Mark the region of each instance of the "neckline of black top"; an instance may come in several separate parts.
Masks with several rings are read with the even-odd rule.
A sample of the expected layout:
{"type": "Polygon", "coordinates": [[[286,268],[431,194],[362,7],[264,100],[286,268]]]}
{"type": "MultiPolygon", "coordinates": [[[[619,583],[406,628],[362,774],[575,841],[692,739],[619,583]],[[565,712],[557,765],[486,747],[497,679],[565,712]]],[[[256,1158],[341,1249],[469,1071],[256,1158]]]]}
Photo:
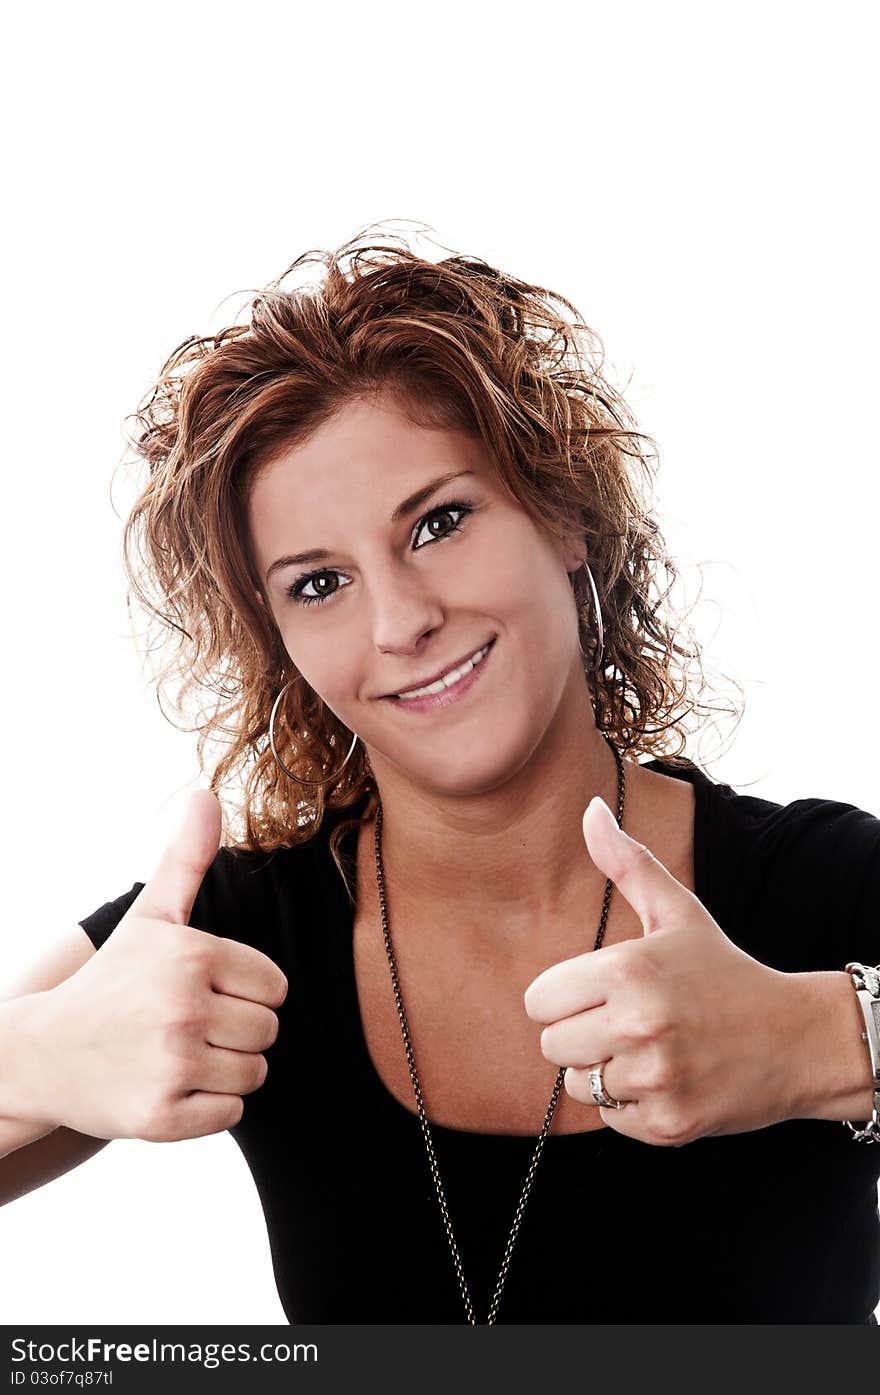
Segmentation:
{"type": "MultiPolygon", "coordinates": [[[[403,1104],[393,1095],[377,1072],[367,1045],[358,997],[354,963],[353,911],[339,875],[328,853],[332,885],[337,899],[333,921],[346,927],[342,950],[344,1018],[352,1024],[352,1069],[355,1077],[349,1087],[366,1091],[378,1115],[384,1115],[388,1125],[412,1130],[421,1129],[420,1115],[403,1104]]],[[[641,763],[660,773],[691,782],[695,789],[694,830],[694,888],[697,898],[707,907],[710,894],[710,871],[706,856],[710,840],[710,821],[712,813],[712,792],[719,787],[698,767],[675,767],[658,758],[641,763]]],[[[534,1134],[507,1134],[458,1129],[434,1121],[427,1117],[432,1136],[442,1138],[444,1148],[458,1144],[470,1147],[521,1149],[526,1155],[534,1149],[543,1121],[542,1117],[534,1134]]],[[[557,1152],[598,1147],[600,1142],[616,1140],[631,1142],[627,1136],[608,1126],[578,1133],[553,1134],[552,1127],[543,1144],[557,1152]]],[[[354,862],[352,844],[356,829],[351,828],[343,836],[344,850],[354,862]]],[[[367,795],[343,813],[348,817],[361,814],[367,795]]],[[[548,1105],[553,1083],[548,1062],[548,1105]]],[[[336,817],[325,821],[329,827],[343,814],[337,813],[336,817]]]]}

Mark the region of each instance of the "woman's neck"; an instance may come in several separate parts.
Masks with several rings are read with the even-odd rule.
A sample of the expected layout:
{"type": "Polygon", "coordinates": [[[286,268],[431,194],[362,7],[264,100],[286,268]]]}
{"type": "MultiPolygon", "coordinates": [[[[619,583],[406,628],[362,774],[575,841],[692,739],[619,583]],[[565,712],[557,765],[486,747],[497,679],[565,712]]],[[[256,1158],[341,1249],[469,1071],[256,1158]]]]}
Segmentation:
{"type": "MultiPolygon", "coordinates": [[[[433,921],[439,916],[450,925],[466,921],[471,930],[497,940],[499,926],[512,944],[524,935],[533,940],[543,924],[555,923],[594,891],[601,897],[606,882],[589,857],[582,829],[583,814],[594,795],[600,795],[614,812],[617,808],[618,773],[614,753],[594,726],[576,754],[568,754],[563,767],[537,775],[529,767],[500,787],[478,795],[455,797],[409,786],[395,779],[380,782],[383,813],[382,842],[383,867],[388,894],[398,915],[430,906],[433,921]]],[[[624,827],[629,832],[638,813],[644,782],[655,777],[624,757],[626,791],[624,827]]],[[[369,842],[371,875],[375,876],[373,849],[374,830],[372,824],[357,853],[369,842]]]]}

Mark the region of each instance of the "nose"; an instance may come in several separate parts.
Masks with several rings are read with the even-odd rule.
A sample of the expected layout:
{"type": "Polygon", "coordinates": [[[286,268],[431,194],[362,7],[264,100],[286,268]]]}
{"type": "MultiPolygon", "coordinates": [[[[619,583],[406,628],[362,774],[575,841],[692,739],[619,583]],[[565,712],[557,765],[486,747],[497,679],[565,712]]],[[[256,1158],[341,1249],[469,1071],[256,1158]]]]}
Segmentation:
{"type": "Polygon", "coordinates": [[[375,575],[369,585],[371,608],[373,643],[378,652],[414,656],[423,646],[424,636],[442,624],[444,612],[439,599],[431,586],[401,565],[390,567],[380,575],[375,575]]]}

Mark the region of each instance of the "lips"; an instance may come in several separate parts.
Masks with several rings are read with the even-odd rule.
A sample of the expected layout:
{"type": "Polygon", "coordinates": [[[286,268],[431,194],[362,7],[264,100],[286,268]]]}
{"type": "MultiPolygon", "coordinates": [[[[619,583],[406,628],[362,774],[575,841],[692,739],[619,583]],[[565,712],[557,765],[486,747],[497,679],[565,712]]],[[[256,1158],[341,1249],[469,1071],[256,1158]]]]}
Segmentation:
{"type": "Polygon", "coordinates": [[[438,681],[459,667],[487,646],[491,647],[497,636],[493,635],[490,639],[466,652],[430,677],[425,678],[406,687],[384,695],[385,698],[393,698],[398,696],[402,693],[412,692],[418,689],[426,687],[438,681]]]}

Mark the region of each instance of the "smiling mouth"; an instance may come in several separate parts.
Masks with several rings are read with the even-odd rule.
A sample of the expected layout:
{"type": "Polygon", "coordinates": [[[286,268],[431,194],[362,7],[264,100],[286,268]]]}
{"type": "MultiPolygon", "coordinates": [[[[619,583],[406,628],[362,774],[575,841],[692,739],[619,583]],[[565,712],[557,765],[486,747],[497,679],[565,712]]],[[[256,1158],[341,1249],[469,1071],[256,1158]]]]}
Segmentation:
{"type": "Polygon", "coordinates": [[[453,689],[484,662],[498,635],[494,635],[489,641],[454,668],[441,679],[417,689],[405,690],[401,693],[387,694],[385,699],[403,703],[422,700],[441,694],[445,691],[453,689]]]}

